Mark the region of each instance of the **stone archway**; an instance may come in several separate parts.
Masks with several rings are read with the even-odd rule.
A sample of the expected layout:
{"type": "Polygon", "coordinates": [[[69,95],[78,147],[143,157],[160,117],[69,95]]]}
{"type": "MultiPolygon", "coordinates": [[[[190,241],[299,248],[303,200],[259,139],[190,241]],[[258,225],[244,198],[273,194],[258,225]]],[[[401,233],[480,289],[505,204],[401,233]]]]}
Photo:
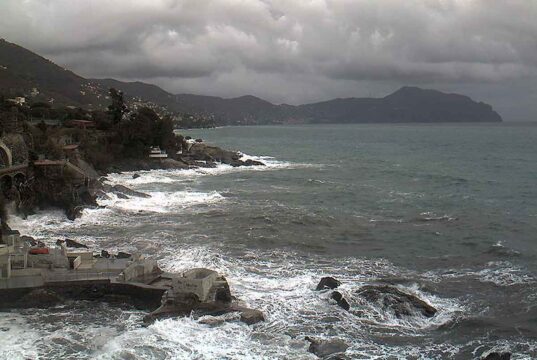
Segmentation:
{"type": "Polygon", "coordinates": [[[11,176],[9,175],[4,175],[4,176],[0,178],[0,189],[4,195],[9,191],[12,189],[13,184],[13,180],[11,176]]]}
{"type": "Polygon", "coordinates": [[[26,182],[26,175],[22,173],[18,173],[13,176],[12,181],[13,185],[18,189],[20,186],[26,182]]]}
{"type": "Polygon", "coordinates": [[[0,166],[5,167],[11,167],[12,165],[12,155],[11,151],[6,145],[3,141],[0,140],[0,166]]]}

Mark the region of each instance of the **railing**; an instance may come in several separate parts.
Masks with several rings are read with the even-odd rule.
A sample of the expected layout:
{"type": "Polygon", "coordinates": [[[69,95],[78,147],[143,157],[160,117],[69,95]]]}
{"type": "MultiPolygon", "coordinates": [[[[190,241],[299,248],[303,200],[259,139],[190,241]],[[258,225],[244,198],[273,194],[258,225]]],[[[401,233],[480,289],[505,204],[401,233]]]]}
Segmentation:
{"type": "Polygon", "coordinates": [[[0,168],[0,175],[6,174],[22,170],[27,168],[28,166],[28,164],[17,164],[19,165],[15,165],[8,167],[0,168]]]}
{"type": "Polygon", "coordinates": [[[88,271],[72,270],[67,272],[43,272],[43,277],[46,283],[59,282],[80,281],[89,280],[114,280],[118,277],[119,273],[117,272],[108,272],[88,271]]]}

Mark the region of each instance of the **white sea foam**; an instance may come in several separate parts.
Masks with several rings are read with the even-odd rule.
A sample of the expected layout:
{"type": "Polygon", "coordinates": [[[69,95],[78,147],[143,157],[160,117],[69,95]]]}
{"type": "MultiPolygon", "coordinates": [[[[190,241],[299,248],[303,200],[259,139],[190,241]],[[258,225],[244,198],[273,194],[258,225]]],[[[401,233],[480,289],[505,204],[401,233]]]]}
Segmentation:
{"type": "Polygon", "coordinates": [[[189,169],[167,170],[133,171],[120,173],[114,173],[107,175],[108,182],[112,184],[120,184],[136,188],[148,184],[169,184],[177,182],[188,182],[196,178],[206,176],[213,176],[236,172],[263,171],[309,167],[319,167],[320,165],[297,163],[276,160],[275,158],[267,156],[253,156],[245,154],[241,154],[241,160],[245,161],[249,159],[263,162],[266,166],[248,166],[234,167],[230,165],[218,163],[214,168],[202,168],[204,167],[189,169]],[[141,176],[133,178],[134,173],[141,176]]]}
{"type": "Polygon", "coordinates": [[[35,342],[42,336],[38,331],[34,330],[25,318],[25,317],[19,314],[7,312],[0,312],[0,360],[34,359],[38,358],[38,350],[35,342]]]}
{"type": "Polygon", "coordinates": [[[161,213],[171,212],[191,206],[195,205],[215,203],[225,198],[217,192],[211,192],[207,193],[191,191],[178,191],[176,192],[150,192],[151,197],[147,198],[135,198],[123,199],[119,198],[114,194],[109,194],[110,199],[105,199],[99,200],[99,204],[110,209],[133,212],[147,211],[161,213]]]}

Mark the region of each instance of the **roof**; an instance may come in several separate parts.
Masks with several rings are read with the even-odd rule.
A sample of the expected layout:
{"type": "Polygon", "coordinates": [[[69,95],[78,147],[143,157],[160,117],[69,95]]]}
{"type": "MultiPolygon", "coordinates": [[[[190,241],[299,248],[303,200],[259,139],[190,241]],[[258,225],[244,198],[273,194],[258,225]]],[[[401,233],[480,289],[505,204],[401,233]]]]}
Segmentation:
{"type": "Polygon", "coordinates": [[[78,148],[80,146],[77,144],[71,144],[63,146],[63,149],[66,150],[74,150],[78,148]]]}
{"type": "Polygon", "coordinates": [[[90,120],[70,120],[71,123],[76,124],[84,124],[88,125],[91,124],[95,124],[95,122],[90,120]]]}

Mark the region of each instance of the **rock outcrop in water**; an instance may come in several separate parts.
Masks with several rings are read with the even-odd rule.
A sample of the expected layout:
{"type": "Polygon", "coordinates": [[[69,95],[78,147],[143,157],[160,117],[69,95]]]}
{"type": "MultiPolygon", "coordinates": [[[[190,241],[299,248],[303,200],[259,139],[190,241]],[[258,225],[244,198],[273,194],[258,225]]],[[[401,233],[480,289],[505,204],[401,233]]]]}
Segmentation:
{"type": "Polygon", "coordinates": [[[308,349],[309,352],[312,353],[321,358],[325,358],[330,357],[330,359],[335,359],[335,357],[331,357],[336,354],[344,354],[349,346],[346,342],[340,339],[336,339],[328,340],[318,339],[307,336],[305,340],[310,342],[310,345],[308,349]]]}
{"type": "Polygon", "coordinates": [[[64,243],[67,248],[83,248],[88,249],[88,246],[86,245],[71,239],[68,239],[68,238],[64,240],[57,240],[56,244],[59,246],[60,246],[64,243]]]}
{"type": "Polygon", "coordinates": [[[491,352],[481,358],[483,360],[510,360],[512,354],[509,352],[491,352]]]}
{"type": "Polygon", "coordinates": [[[351,310],[350,309],[350,305],[348,302],[339,291],[334,291],[333,293],[332,291],[331,297],[336,303],[337,305],[347,311],[351,310]]]}
{"type": "Polygon", "coordinates": [[[369,302],[378,305],[384,310],[388,310],[393,311],[394,315],[398,318],[405,316],[410,316],[418,314],[428,318],[432,317],[437,313],[437,309],[415,295],[409,294],[395,287],[387,285],[366,285],[357,291],[357,295],[369,302]]]}
{"type": "Polygon", "coordinates": [[[340,286],[341,282],[336,279],[332,277],[322,277],[316,288],[317,291],[319,291],[327,289],[334,289],[340,286]]]}
{"type": "Polygon", "coordinates": [[[180,316],[185,316],[194,312],[200,315],[219,315],[229,313],[240,313],[240,320],[249,325],[255,324],[264,320],[264,316],[261,311],[245,307],[236,302],[231,294],[228,282],[224,277],[209,269],[193,269],[184,273],[182,277],[178,277],[174,278],[171,288],[164,293],[160,307],[153,311],[144,318],[144,323],[149,324],[158,319],[180,316]]]}
{"type": "Polygon", "coordinates": [[[208,145],[202,142],[194,142],[187,147],[188,151],[181,155],[181,160],[186,163],[192,165],[201,165],[200,162],[205,162],[205,165],[209,164],[221,163],[230,165],[234,167],[243,166],[264,166],[264,163],[250,159],[246,160],[242,160],[239,152],[226,150],[216,146],[208,145]]]}

